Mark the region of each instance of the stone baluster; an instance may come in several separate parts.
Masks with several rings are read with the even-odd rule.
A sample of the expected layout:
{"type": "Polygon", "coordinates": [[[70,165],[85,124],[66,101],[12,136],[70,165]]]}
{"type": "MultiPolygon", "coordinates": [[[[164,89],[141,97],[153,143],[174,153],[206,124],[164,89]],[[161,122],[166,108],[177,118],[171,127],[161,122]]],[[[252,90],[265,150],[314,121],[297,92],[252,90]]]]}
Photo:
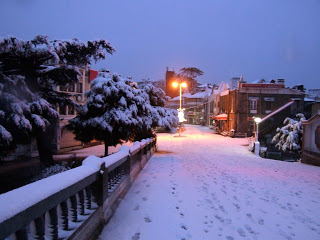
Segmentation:
{"type": "Polygon", "coordinates": [[[86,209],[91,209],[91,195],[92,195],[90,186],[89,186],[85,188],[85,201],[86,209]]]}
{"type": "Polygon", "coordinates": [[[74,195],[70,197],[67,202],[68,202],[68,215],[70,216],[70,220],[73,222],[77,222],[77,200],[75,195],[74,195]]]}
{"type": "Polygon", "coordinates": [[[68,206],[67,201],[62,201],[58,206],[58,221],[59,229],[61,229],[67,231],[69,229],[68,218],[68,206]]]}
{"type": "Polygon", "coordinates": [[[30,225],[30,231],[31,239],[44,240],[46,239],[44,237],[45,233],[45,228],[44,221],[43,217],[40,217],[33,220],[30,225]]]}
{"type": "Polygon", "coordinates": [[[85,203],[84,196],[84,191],[82,190],[78,192],[77,196],[77,200],[78,206],[77,206],[79,214],[81,215],[85,215],[85,206],[84,201],[85,203]]]}
{"type": "Polygon", "coordinates": [[[10,240],[28,240],[28,237],[27,232],[25,227],[19,230],[15,233],[10,235],[7,239],[10,240]]]}
{"type": "Polygon", "coordinates": [[[58,218],[57,207],[55,207],[51,209],[45,214],[45,233],[46,239],[58,240],[58,218]]]}

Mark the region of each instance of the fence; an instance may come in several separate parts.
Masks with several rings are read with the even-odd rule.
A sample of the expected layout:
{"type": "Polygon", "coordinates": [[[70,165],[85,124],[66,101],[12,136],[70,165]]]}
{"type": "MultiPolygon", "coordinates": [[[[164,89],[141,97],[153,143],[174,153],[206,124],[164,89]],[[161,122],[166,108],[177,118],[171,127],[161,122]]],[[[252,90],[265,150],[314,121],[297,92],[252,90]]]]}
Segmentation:
{"type": "Polygon", "coordinates": [[[107,157],[101,158],[91,156],[85,159],[81,166],[22,187],[0,195],[0,239],[15,239],[19,240],[32,239],[95,239],[99,234],[104,225],[109,221],[115,210],[118,205],[119,199],[124,196],[139,173],[152,155],[156,150],[156,139],[147,139],[136,143],[130,148],[122,146],[118,152],[107,157]]]}

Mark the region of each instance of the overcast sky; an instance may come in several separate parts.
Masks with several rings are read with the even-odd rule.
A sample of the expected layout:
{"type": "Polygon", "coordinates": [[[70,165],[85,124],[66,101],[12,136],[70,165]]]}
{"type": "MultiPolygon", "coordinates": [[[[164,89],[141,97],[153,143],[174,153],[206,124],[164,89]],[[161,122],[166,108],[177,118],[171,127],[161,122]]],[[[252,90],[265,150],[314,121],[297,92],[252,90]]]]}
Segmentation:
{"type": "Polygon", "coordinates": [[[52,39],[70,39],[75,37],[83,41],[101,38],[108,40],[116,49],[116,53],[94,67],[98,69],[104,67],[123,76],[131,76],[137,81],[143,78],[148,78],[156,80],[164,78],[166,67],[177,71],[183,67],[196,67],[204,71],[204,76],[197,78],[203,83],[214,83],[218,84],[222,81],[228,82],[232,77],[239,77],[242,73],[246,81],[250,82],[263,78],[267,80],[279,78],[284,78],[288,87],[298,84],[304,84],[306,88],[320,88],[320,0],[158,0],[94,0],[90,1],[78,0],[0,0],[0,37],[14,36],[28,40],[39,34],[47,34],[52,39]]]}

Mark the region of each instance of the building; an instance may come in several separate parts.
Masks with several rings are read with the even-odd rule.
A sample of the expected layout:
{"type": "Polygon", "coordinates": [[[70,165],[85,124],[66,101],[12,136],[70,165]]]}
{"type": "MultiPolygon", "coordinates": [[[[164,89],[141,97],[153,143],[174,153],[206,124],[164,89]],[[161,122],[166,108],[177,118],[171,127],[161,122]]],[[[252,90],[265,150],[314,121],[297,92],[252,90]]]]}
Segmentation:
{"type": "Polygon", "coordinates": [[[313,116],[313,117],[302,123],[303,125],[303,134],[302,153],[301,162],[318,166],[320,166],[320,111],[318,111],[318,113],[313,116]]]}
{"type": "MultiPolygon", "coordinates": [[[[186,93],[182,94],[182,108],[185,109],[184,111],[186,120],[187,118],[187,123],[190,124],[205,125],[205,119],[206,101],[211,92],[211,90],[208,86],[203,92],[199,92],[194,94],[188,93],[186,93]]],[[[166,107],[174,109],[178,109],[180,106],[180,96],[177,96],[167,101],[165,107],[166,107]]]]}
{"type": "Polygon", "coordinates": [[[220,92],[216,98],[216,113],[212,118],[216,120],[215,125],[219,132],[225,132],[229,133],[232,130],[236,135],[247,136],[253,136],[255,131],[254,117],[264,118],[268,115],[277,110],[277,114],[272,116],[268,117],[268,121],[265,121],[265,127],[259,129],[259,134],[262,133],[260,136],[268,134],[268,142],[270,142],[272,137],[270,131],[273,130],[274,125],[283,121],[286,116],[295,116],[296,113],[303,112],[303,103],[304,95],[301,91],[285,87],[283,79],[269,81],[261,80],[255,83],[238,82],[237,88],[233,90],[228,89],[220,92]],[[288,108],[280,108],[289,103],[291,102],[288,108]]]}
{"type": "Polygon", "coordinates": [[[172,71],[168,70],[168,67],[167,67],[165,79],[165,89],[166,95],[172,98],[173,98],[179,95],[179,89],[174,88],[173,89],[172,84],[175,80],[175,73],[173,69],[172,71]]]}
{"type": "Polygon", "coordinates": [[[320,100],[320,89],[309,89],[307,96],[310,98],[314,99],[315,100],[320,100]]]}
{"type": "MultiPolygon", "coordinates": [[[[59,153],[83,147],[83,143],[74,139],[75,137],[73,133],[66,129],[66,124],[67,126],[69,120],[76,117],[76,110],[71,106],[61,105],[57,105],[57,110],[59,114],[59,126],[55,129],[57,129],[54,140],[52,149],[54,153],[59,153]]],[[[79,82],[73,84],[66,88],[61,86],[57,86],[57,91],[64,92],[71,95],[75,102],[81,105],[87,100],[85,94],[86,91],[90,89],[90,82],[97,77],[98,71],[91,69],[80,68],[81,75],[79,78],[79,82]]]]}

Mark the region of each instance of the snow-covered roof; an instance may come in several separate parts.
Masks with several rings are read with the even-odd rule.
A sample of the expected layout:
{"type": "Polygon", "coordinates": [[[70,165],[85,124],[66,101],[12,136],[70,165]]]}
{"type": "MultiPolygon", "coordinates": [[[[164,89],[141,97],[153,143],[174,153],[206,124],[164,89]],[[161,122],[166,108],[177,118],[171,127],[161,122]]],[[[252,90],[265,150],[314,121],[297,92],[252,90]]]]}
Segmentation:
{"type": "MultiPolygon", "coordinates": [[[[202,91],[204,92],[199,92],[192,95],[191,93],[186,93],[182,94],[182,98],[205,98],[205,97],[210,95],[210,92],[206,91],[202,91]]],[[[178,96],[173,98],[169,101],[176,101],[180,99],[180,96],[178,96]]]]}
{"type": "Polygon", "coordinates": [[[307,102],[315,102],[317,100],[310,98],[304,98],[304,101],[307,102]]]}

